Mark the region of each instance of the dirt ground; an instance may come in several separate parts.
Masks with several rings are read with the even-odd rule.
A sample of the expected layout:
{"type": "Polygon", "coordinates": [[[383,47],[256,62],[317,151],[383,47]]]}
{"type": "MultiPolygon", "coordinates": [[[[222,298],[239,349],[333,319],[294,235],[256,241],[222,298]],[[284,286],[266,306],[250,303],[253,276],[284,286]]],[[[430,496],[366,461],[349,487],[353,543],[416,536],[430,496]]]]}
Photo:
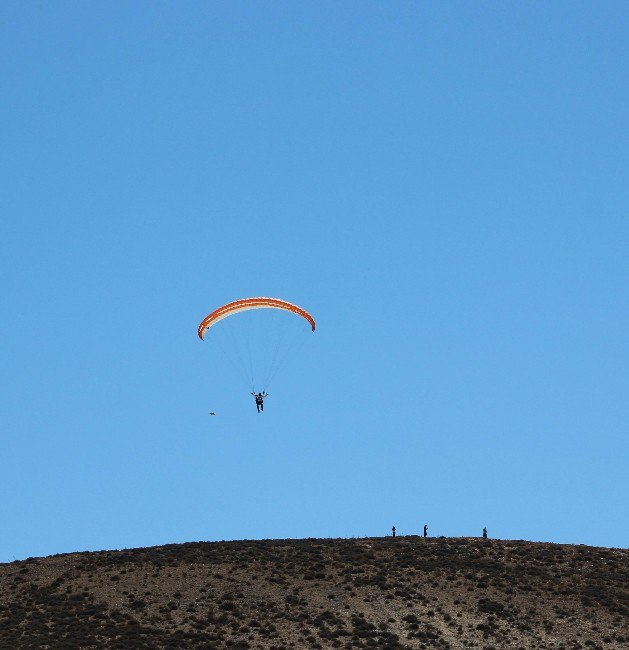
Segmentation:
{"type": "Polygon", "coordinates": [[[67,554],[0,565],[0,648],[400,648],[460,648],[585,649],[629,647],[629,550],[472,538],[420,538],[411,536],[392,538],[279,540],[195,543],[118,551],[67,554]]]}

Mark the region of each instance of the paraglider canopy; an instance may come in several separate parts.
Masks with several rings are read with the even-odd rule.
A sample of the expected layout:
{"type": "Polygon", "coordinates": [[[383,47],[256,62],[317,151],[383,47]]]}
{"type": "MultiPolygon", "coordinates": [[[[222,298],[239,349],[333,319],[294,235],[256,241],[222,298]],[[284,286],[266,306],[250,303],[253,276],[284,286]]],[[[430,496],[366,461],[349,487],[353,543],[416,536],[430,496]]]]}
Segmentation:
{"type": "Polygon", "coordinates": [[[300,306],[278,298],[262,297],[253,297],[236,300],[217,308],[202,320],[198,327],[198,337],[203,340],[212,340],[212,348],[217,347],[225,356],[232,366],[238,370],[254,392],[264,391],[286,360],[291,356],[297,345],[303,345],[304,337],[303,319],[308,323],[312,332],[317,328],[313,316],[300,306]],[[222,321],[226,321],[215,329],[213,328],[222,321]],[[230,318],[239,314],[236,318],[230,318]]]}
{"type": "Polygon", "coordinates": [[[220,307],[207,316],[200,324],[198,330],[198,336],[203,340],[205,332],[226,317],[245,311],[256,309],[280,309],[292,312],[301,316],[310,323],[313,333],[316,327],[315,321],[311,315],[303,309],[296,305],[279,299],[264,297],[255,297],[234,301],[220,307]]]}

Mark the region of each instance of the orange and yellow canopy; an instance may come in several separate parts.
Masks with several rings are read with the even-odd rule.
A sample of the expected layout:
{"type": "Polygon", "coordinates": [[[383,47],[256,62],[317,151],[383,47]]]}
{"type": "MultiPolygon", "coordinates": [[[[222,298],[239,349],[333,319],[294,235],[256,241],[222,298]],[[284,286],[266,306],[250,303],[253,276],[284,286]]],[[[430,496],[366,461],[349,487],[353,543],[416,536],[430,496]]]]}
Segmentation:
{"type": "Polygon", "coordinates": [[[240,312],[256,309],[263,309],[267,308],[284,310],[295,313],[308,321],[314,333],[316,325],[312,316],[306,311],[298,306],[283,300],[265,297],[253,297],[234,301],[220,307],[208,315],[201,323],[198,328],[198,335],[202,340],[207,331],[222,319],[240,312]]]}

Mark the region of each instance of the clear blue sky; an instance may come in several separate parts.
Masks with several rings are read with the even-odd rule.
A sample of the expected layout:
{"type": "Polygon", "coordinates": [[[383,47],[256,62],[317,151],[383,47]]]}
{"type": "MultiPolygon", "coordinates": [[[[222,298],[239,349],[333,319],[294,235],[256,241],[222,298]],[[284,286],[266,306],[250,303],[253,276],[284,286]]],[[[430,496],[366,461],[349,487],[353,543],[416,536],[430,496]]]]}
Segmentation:
{"type": "Polygon", "coordinates": [[[0,561],[53,553],[201,540],[374,535],[416,533],[427,522],[433,535],[478,535],[484,525],[495,536],[624,547],[629,539],[629,86],[629,6],[624,2],[150,2],[4,2],[0,8],[0,275],[2,307],[0,326],[0,561]],[[275,382],[266,412],[258,417],[247,388],[195,333],[200,319],[224,301],[255,295],[277,296],[302,304],[316,315],[318,330],[275,382]]]}

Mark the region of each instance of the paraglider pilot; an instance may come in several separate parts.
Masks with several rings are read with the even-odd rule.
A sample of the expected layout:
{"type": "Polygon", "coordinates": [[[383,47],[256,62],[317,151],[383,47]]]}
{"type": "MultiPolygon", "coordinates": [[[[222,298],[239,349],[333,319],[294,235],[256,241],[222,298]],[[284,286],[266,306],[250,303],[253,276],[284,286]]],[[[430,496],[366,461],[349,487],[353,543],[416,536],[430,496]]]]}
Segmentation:
{"type": "Polygon", "coordinates": [[[257,411],[259,413],[264,410],[264,399],[270,395],[264,391],[256,393],[254,392],[250,393],[254,396],[257,411]]]}

